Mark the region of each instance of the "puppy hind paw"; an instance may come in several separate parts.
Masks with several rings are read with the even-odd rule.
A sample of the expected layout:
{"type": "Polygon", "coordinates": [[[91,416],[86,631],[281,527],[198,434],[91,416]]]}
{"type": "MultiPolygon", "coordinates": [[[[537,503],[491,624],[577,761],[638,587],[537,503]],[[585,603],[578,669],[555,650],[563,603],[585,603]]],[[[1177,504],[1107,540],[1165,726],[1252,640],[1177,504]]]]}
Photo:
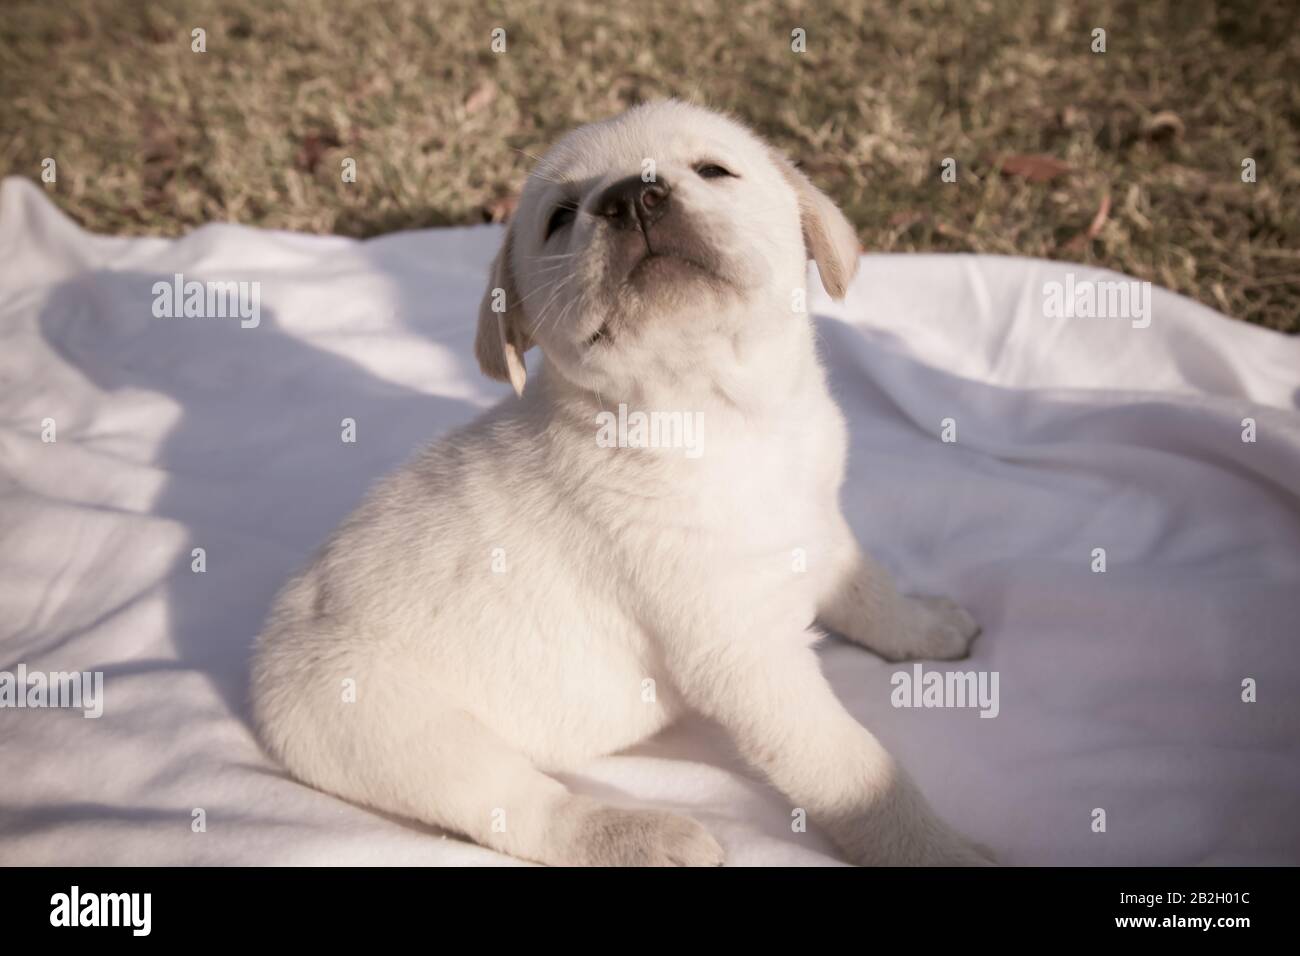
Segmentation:
{"type": "Polygon", "coordinates": [[[723,849],[703,826],[689,817],[661,811],[602,808],[591,813],[578,832],[576,854],[582,865],[603,866],[721,866],[725,860],[723,849]]]}

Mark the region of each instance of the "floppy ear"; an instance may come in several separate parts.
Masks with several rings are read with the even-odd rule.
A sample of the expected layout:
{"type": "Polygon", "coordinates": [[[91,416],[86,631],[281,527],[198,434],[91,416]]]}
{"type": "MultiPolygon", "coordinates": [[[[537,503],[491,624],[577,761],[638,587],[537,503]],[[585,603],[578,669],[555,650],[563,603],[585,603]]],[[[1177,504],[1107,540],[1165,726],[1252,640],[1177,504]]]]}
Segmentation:
{"type": "Polygon", "coordinates": [[[814,186],[809,179],[783,156],[774,154],[776,164],[797,195],[804,241],[808,257],[816,262],[824,286],[834,299],[842,300],[858,267],[860,249],[855,230],[831,199],[814,186]]]}
{"type": "Polygon", "coordinates": [[[518,396],[522,395],[526,378],[524,354],[533,344],[524,327],[524,315],[513,277],[510,261],[513,227],[507,227],[506,237],[490,269],[489,282],[480,305],[474,351],[482,372],[493,379],[510,383],[518,396]]]}

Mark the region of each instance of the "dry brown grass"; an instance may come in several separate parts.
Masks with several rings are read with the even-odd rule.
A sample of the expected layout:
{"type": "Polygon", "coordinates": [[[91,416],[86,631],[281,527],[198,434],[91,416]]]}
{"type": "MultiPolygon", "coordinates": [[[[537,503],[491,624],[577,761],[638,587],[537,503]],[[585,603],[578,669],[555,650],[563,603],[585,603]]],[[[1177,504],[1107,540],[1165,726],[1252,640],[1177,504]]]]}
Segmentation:
{"type": "Polygon", "coordinates": [[[690,96],[739,115],[790,152],[847,210],[868,249],[996,252],[1081,260],[1150,279],[1242,319],[1290,332],[1300,330],[1300,37],[1294,3],[1117,2],[1070,7],[1054,2],[1003,0],[818,3],[679,0],[651,3],[346,2],[237,0],[148,3],[75,0],[56,10],[47,0],[7,2],[0,32],[0,102],[6,103],[0,170],[38,178],[42,157],[55,157],[60,177],[48,192],[77,221],[100,232],[173,234],[211,220],[362,236],[405,228],[472,222],[499,213],[535,154],[563,130],[645,98],[690,96]],[[1054,156],[1070,169],[1047,183],[1008,173],[1005,158],[1027,154],[1054,156]],[[489,51],[490,30],[507,28],[508,53],[489,51]],[[959,182],[939,182],[943,157],[957,159],[959,182]],[[192,28],[206,28],[208,53],[190,52],[192,28]],[[808,53],[791,53],[790,30],[806,29],[808,53]],[[1092,28],[1107,29],[1107,53],[1090,52],[1092,28]],[[342,158],[357,159],[358,182],[341,182],[342,158]],[[1258,182],[1241,182],[1241,161],[1256,159],[1258,182]]]}

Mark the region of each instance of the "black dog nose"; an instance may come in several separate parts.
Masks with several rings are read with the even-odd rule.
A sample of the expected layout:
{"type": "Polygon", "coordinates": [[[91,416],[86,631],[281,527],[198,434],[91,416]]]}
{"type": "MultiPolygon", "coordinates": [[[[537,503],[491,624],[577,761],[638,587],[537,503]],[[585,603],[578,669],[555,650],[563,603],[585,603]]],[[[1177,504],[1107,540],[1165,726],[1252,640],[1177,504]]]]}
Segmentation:
{"type": "Polygon", "coordinates": [[[598,198],[594,208],[596,215],[606,218],[617,228],[647,230],[667,212],[670,190],[666,183],[643,181],[640,176],[632,176],[615,183],[606,189],[598,198]]]}

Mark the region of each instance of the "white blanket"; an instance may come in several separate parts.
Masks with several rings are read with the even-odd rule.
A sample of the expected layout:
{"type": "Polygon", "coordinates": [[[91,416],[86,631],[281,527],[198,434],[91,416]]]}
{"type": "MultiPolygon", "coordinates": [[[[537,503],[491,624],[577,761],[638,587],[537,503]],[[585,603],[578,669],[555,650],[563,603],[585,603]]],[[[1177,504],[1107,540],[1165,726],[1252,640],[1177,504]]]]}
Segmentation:
{"type": "MultiPolygon", "coordinates": [[[[824,354],[853,438],[843,504],[860,537],[913,591],[954,595],[985,627],[970,661],[925,668],[998,672],[999,712],[892,707],[894,666],[832,637],[822,646],[823,665],[846,705],[894,751],[946,818],[1013,864],[1300,864],[1300,341],[1231,321],[1189,300],[1155,289],[1149,328],[1122,318],[1045,318],[1044,283],[1121,278],[1083,266],[986,256],[868,256],[845,304],[812,297],[824,354]],[[943,419],[953,419],[957,441],[942,441],[943,419]]],[[[45,864],[506,863],[510,860],[457,839],[350,805],[291,781],[261,753],[246,719],[248,651],[275,590],[381,473],[504,394],[478,373],[470,351],[475,309],[501,230],[485,227],[409,232],[364,242],[212,224],[178,240],[94,237],[73,226],[27,180],[7,179],[0,194],[0,672],[103,671],[103,717],[72,709],[0,708],[0,862],[45,864]],[[260,282],[260,325],[244,329],[238,319],[154,317],[155,283],[184,279],[260,282]],[[341,442],[342,419],[356,420],[357,442],[341,442]],[[206,571],[192,571],[194,548],[203,548],[206,571]]],[[[732,865],[836,863],[825,836],[793,827],[789,803],[745,770],[719,730],[692,719],[629,753],[602,759],[566,782],[614,801],[679,809],[697,817],[721,839],[732,865]]]]}

